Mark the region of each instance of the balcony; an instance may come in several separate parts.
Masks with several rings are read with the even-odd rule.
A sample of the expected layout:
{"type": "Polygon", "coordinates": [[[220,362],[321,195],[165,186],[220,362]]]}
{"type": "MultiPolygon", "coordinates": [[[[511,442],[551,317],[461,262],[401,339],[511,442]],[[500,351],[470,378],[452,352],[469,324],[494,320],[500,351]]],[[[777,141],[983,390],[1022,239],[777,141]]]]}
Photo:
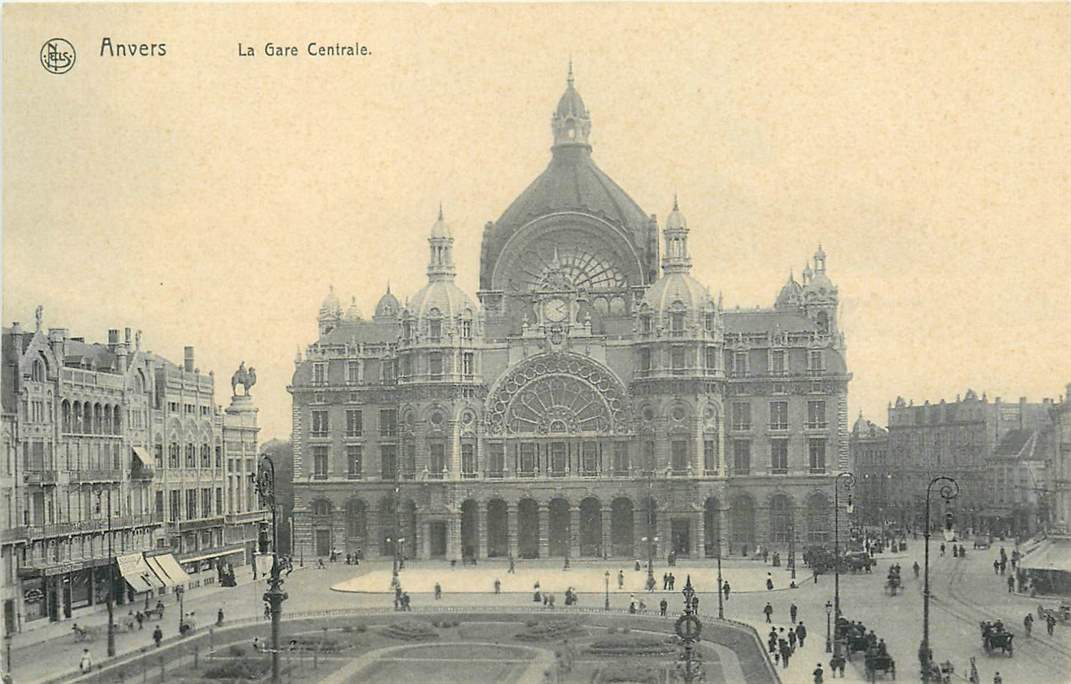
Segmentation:
{"type": "Polygon", "coordinates": [[[788,475],[788,467],[772,467],[770,471],[770,475],[788,475]]]}
{"type": "Polygon", "coordinates": [[[225,516],[212,516],[199,519],[183,521],[178,522],[177,526],[180,532],[184,532],[198,530],[225,525],[225,516]]]}
{"type": "Polygon", "coordinates": [[[116,482],[122,480],[122,470],[118,469],[85,469],[85,470],[70,471],[70,482],[73,484],[99,482],[116,482]]]}
{"type": "Polygon", "coordinates": [[[782,432],[786,431],[790,428],[787,423],[771,423],[768,427],[769,431],[774,432],[782,432]]]}
{"type": "Polygon", "coordinates": [[[58,478],[58,471],[54,470],[30,470],[24,472],[24,482],[28,485],[55,485],[58,478]]]}
{"type": "Polygon", "coordinates": [[[476,479],[479,477],[479,473],[470,471],[468,471],[461,474],[462,479],[476,479]]]}
{"type": "Polygon", "coordinates": [[[358,471],[352,471],[347,474],[347,479],[356,480],[363,479],[363,474],[358,471]]]}
{"type": "Polygon", "coordinates": [[[827,470],[825,466],[811,466],[809,469],[809,473],[813,475],[822,475],[827,474],[827,470]]]}
{"type": "Polygon", "coordinates": [[[499,479],[505,477],[505,473],[503,469],[494,469],[492,470],[488,470],[485,475],[488,478],[494,478],[499,479]]]}
{"type": "Polygon", "coordinates": [[[823,430],[828,429],[828,422],[824,420],[820,421],[809,421],[804,425],[805,429],[810,430],[823,430]]]}
{"type": "Polygon", "coordinates": [[[322,472],[318,471],[313,473],[312,479],[317,480],[328,480],[328,472],[322,472]]]}

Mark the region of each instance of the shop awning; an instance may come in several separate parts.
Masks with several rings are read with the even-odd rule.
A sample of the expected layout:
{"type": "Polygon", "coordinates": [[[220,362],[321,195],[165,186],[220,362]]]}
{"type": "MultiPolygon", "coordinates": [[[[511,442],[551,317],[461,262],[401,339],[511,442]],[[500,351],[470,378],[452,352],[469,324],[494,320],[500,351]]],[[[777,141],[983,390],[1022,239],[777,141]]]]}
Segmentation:
{"type": "Polygon", "coordinates": [[[135,593],[149,592],[164,586],[149,567],[141,553],[116,556],[116,563],[120,573],[124,579],[128,583],[135,593]]]}
{"type": "Polygon", "coordinates": [[[149,566],[165,586],[172,587],[186,584],[190,581],[190,577],[179,565],[171,553],[149,557],[146,559],[149,566]]]}
{"type": "Polygon", "coordinates": [[[153,461],[152,457],[145,447],[138,446],[133,446],[132,449],[135,457],[140,461],[142,465],[147,466],[151,465],[153,461]]]}
{"type": "Polygon", "coordinates": [[[1057,540],[1049,539],[1041,544],[1034,550],[1023,558],[1020,562],[1020,566],[1026,570],[1036,570],[1059,571],[1071,573],[1071,540],[1057,540]]]}
{"type": "Polygon", "coordinates": [[[208,553],[198,555],[188,558],[182,559],[179,563],[191,563],[243,553],[246,549],[242,546],[236,546],[208,553]]]}

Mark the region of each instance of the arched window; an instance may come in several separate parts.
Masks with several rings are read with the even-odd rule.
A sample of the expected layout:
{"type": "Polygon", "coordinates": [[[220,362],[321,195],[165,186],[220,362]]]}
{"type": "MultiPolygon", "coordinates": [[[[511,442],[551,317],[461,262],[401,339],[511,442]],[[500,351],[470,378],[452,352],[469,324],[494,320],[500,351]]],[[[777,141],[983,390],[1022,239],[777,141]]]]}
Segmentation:
{"type": "Polygon", "coordinates": [[[827,312],[823,311],[819,311],[816,318],[818,331],[823,334],[827,334],[829,331],[829,318],[827,312]]]}
{"type": "Polygon", "coordinates": [[[43,362],[38,359],[33,362],[31,370],[31,380],[38,382],[44,382],[46,379],[45,366],[43,362]]]}
{"type": "Polygon", "coordinates": [[[331,514],[332,508],[331,503],[328,501],[323,499],[319,499],[312,502],[310,506],[310,511],[313,516],[327,516],[331,514]]]}
{"type": "Polygon", "coordinates": [[[72,430],[72,420],[70,403],[66,400],[64,400],[61,405],[62,423],[62,431],[69,434],[72,430]]]}
{"type": "Polygon", "coordinates": [[[770,534],[771,542],[775,544],[787,543],[791,537],[792,514],[792,503],[786,495],[777,495],[771,498],[769,514],[770,518],[770,534]]]}

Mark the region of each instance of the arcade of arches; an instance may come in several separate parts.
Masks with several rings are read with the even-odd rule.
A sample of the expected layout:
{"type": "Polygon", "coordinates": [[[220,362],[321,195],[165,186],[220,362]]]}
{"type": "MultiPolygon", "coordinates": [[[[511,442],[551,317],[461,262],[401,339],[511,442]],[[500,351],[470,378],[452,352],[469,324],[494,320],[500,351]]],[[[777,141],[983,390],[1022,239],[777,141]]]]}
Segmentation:
{"type": "Polygon", "coordinates": [[[544,498],[466,498],[452,511],[445,507],[426,512],[403,494],[400,508],[391,492],[371,502],[355,496],[336,504],[324,497],[310,502],[312,536],[315,555],[327,555],[333,548],[348,553],[360,551],[364,557],[392,557],[397,542],[408,558],[562,558],[644,558],[648,553],[648,537],[652,538],[653,553],[661,558],[672,551],[681,557],[715,557],[720,539],[722,555],[740,554],[746,546],[751,553],[759,544],[774,549],[785,548],[793,537],[800,547],[831,540],[831,502],[819,491],[798,502],[784,493],[775,493],[760,500],[750,494],[728,492],[725,496],[707,496],[700,504],[670,505],[671,497],[653,497],[653,506],[645,494],[601,498],[584,493],[572,497],[557,493],[544,498]]]}

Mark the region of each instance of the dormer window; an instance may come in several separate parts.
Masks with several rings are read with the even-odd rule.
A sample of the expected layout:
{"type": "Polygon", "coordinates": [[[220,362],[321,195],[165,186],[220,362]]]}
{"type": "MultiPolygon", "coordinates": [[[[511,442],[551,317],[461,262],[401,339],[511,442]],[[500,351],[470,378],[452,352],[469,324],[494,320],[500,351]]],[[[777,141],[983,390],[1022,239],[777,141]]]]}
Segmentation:
{"type": "Polygon", "coordinates": [[[438,309],[432,309],[429,314],[428,328],[429,334],[429,340],[433,342],[439,342],[442,336],[442,321],[440,317],[440,313],[438,309]]]}
{"type": "Polygon", "coordinates": [[[670,313],[670,331],[672,336],[678,337],[684,335],[685,327],[685,312],[681,310],[676,310],[670,313]]]}
{"type": "Polygon", "coordinates": [[[467,339],[471,339],[472,335],[472,321],[466,318],[461,320],[461,332],[462,338],[467,339]]]}

